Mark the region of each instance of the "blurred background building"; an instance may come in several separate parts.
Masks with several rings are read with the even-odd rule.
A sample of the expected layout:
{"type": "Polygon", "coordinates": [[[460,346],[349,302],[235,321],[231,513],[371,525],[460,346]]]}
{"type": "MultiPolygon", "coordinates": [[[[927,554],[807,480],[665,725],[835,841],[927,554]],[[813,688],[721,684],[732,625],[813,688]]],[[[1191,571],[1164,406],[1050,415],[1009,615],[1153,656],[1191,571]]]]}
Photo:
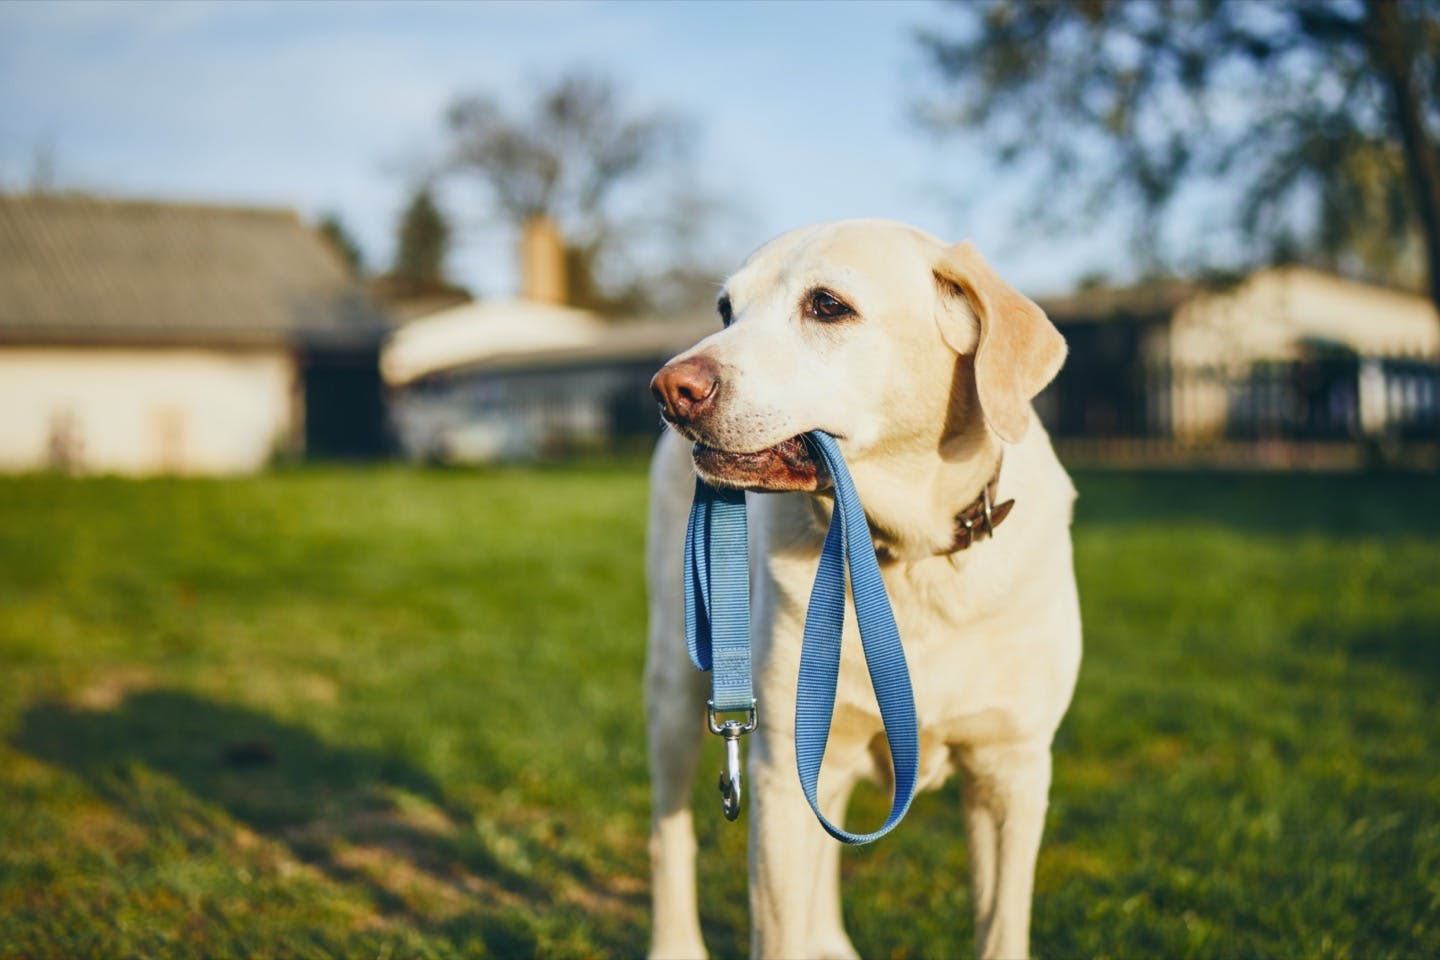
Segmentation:
{"type": "Polygon", "coordinates": [[[967,3],[854,3],[830,7],[822,20],[829,68],[796,74],[790,51],[818,28],[813,5],[558,3],[530,5],[66,3],[0,5],[0,468],[179,473],[253,471],[276,459],[402,456],[456,462],[553,457],[644,448],[659,428],[646,383],[664,360],[715,329],[713,302],[721,279],[766,238],[807,221],[885,215],[982,248],[1004,277],[1042,302],[1070,341],[1071,360],[1037,405],[1067,454],[1100,463],[1360,464],[1377,459],[1440,465],[1440,22],[1433,5],[1372,1],[1057,4],[1030,0],[967,3]],[[748,51],[743,71],[726,60],[737,46],[748,51]]]}
{"type": "Polygon", "coordinates": [[[322,238],[290,211],[54,196],[0,196],[0,469],[136,473],[223,473],[253,471],[280,457],[373,457],[385,451],[387,441],[378,360],[385,325],[381,311],[353,281],[322,238]]]}
{"type": "Polygon", "coordinates": [[[520,298],[459,304],[412,320],[396,331],[384,351],[383,371],[392,391],[394,421],[402,450],[411,458],[444,462],[480,462],[499,459],[523,459],[649,448],[661,426],[647,383],[669,358],[719,328],[713,312],[642,319],[604,317],[596,312],[568,305],[563,238],[551,220],[537,217],[522,230],[520,298]]]}
{"type": "Polygon", "coordinates": [[[1285,458],[1278,444],[1436,440],[1440,435],[1440,325],[1432,302],[1414,293],[1355,281],[1305,267],[1278,267],[1222,282],[1162,281],[1125,288],[1097,287],[1042,302],[1066,337],[1071,353],[1057,380],[1036,402],[1052,434],[1091,456],[1109,451],[1174,459],[1219,446],[1236,456],[1235,444],[1269,443],[1268,456],[1285,458]],[[1163,441],[1146,446],[1125,446],[1125,440],[1163,441]]]}

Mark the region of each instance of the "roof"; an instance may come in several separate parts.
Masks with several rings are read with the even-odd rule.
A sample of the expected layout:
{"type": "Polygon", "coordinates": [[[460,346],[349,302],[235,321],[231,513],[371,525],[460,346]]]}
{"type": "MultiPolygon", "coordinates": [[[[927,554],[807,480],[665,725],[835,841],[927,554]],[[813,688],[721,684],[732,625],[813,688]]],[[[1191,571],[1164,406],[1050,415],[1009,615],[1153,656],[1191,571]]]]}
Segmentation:
{"type": "Polygon", "coordinates": [[[1175,279],[1164,279],[1144,282],[1130,287],[1095,287],[1060,296],[1040,298],[1037,302],[1054,323],[1061,324],[1117,320],[1142,322],[1167,320],[1180,305],[1209,289],[1200,282],[1175,279]]]}
{"type": "Polygon", "coordinates": [[[662,362],[688,349],[705,337],[720,330],[719,322],[712,312],[707,311],[700,319],[683,317],[640,321],[607,322],[601,339],[580,346],[558,347],[520,352],[498,353],[479,362],[468,365],[466,369],[495,369],[516,370],[524,368],[549,369],[635,361],[662,362]]]}
{"type": "Polygon", "coordinates": [[[382,371],[390,383],[404,383],[435,371],[469,365],[502,353],[519,353],[589,343],[598,339],[605,323],[590,312],[569,307],[521,300],[489,300],[462,304],[413,320],[392,334],[382,356],[382,371]]]}
{"type": "Polygon", "coordinates": [[[474,298],[466,288],[452,284],[419,282],[390,273],[370,279],[366,284],[367,292],[385,307],[391,321],[398,325],[456,306],[472,302],[474,298]]]}
{"type": "Polygon", "coordinates": [[[349,276],[347,269],[320,235],[287,210],[119,200],[63,195],[0,196],[0,341],[55,343],[212,343],[239,344],[375,342],[385,316],[349,276]]]}
{"type": "Polygon", "coordinates": [[[435,373],[504,368],[575,366],[593,363],[671,356],[718,328],[713,315],[707,315],[702,323],[686,319],[633,322],[610,322],[589,311],[526,300],[488,300],[461,305],[416,319],[394,332],[382,355],[382,369],[388,382],[401,385],[435,373]]]}

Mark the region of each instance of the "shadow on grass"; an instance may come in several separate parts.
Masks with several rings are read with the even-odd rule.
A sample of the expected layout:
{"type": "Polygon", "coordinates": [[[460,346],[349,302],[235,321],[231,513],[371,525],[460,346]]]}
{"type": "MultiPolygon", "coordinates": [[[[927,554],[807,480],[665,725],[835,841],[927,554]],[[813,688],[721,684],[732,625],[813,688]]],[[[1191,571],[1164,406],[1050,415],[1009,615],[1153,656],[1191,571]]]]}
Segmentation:
{"type": "Polygon", "coordinates": [[[1350,637],[1346,646],[1348,654],[1356,660],[1382,663],[1421,683],[1440,690],[1440,624],[1417,618],[1411,618],[1394,625],[1361,632],[1350,637]]]}
{"type": "Polygon", "coordinates": [[[584,865],[544,851],[546,880],[514,867],[513,839],[477,829],[479,820],[447,801],[439,785],[424,771],[395,755],[328,744],[310,731],[244,707],[216,702],[180,690],[133,692],[112,709],[92,710],[55,702],[34,705],[22,716],[11,745],[41,760],[70,771],[151,835],[202,833],[218,846],[234,838],[236,822],[368,899],[381,919],[464,944],[501,956],[532,955],[540,946],[532,919],[545,914],[556,901],[556,874],[568,885],[593,883],[584,865]]]}

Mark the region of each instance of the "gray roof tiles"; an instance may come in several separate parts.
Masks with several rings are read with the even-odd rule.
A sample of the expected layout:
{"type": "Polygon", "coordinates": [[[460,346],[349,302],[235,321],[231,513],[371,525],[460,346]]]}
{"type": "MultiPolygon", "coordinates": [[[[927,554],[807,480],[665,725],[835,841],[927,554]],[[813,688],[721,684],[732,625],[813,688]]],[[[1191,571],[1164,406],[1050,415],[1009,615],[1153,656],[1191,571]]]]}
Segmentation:
{"type": "Polygon", "coordinates": [[[375,342],[385,317],[352,279],[320,235],[290,211],[105,199],[77,196],[0,196],[0,340],[55,343],[214,343],[375,342]]]}

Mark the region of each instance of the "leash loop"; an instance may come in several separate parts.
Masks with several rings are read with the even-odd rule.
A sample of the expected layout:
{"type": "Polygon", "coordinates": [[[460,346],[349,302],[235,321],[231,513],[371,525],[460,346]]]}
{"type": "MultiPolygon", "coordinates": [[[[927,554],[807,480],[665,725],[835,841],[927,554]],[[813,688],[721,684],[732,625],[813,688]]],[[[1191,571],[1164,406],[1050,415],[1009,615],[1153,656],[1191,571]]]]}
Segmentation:
{"type": "MultiPolygon", "coordinates": [[[[846,844],[866,844],[890,832],[904,817],[914,797],[918,773],[918,727],[907,663],[875,554],[873,540],[852,479],[834,438],[818,430],[804,436],[826,464],[834,482],[835,508],[823,546],[805,622],[796,702],[795,733],[797,768],[805,796],[824,830],[846,844]],[[886,733],[894,769],[894,796],[889,816],[880,828],[867,834],[853,834],[829,822],[818,807],[818,780],[833,714],[846,609],[847,569],[864,655],[886,733]]],[[[712,672],[712,697],[707,706],[709,729],[726,740],[726,767],[719,780],[723,813],[731,821],[740,814],[742,787],[739,740],[758,724],[750,673],[748,544],[743,492],[712,487],[697,479],[685,544],[684,604],[687,647],[694,666],[712,672]],[[746,713],[746,720],[718,722],[717,713],[746,713]]]]}
{"type": "Polygon", "coordinates": [[[903,648],[876,557],[873,540],[856,489],[835,439],[824,432],[813,431],[806,438],[823,459],[833,478],[835,507],[823,547],[805,622],[796,704],[795,731],[797,766],[806,798],[823,828],[834,838],[851,845],[869,843],[889,833],[904,818],[914,798],[918,776],[918,726],[911,683],[903,648]],[[846,612],[846,568],[865,659],[884,726],[893,764],[894,792],[890,813],[880,829],[857,835],[831,823],[819,809],[818,780],[833,714],[846,612]]]}

